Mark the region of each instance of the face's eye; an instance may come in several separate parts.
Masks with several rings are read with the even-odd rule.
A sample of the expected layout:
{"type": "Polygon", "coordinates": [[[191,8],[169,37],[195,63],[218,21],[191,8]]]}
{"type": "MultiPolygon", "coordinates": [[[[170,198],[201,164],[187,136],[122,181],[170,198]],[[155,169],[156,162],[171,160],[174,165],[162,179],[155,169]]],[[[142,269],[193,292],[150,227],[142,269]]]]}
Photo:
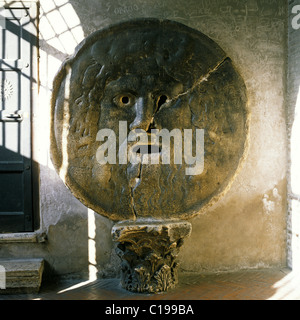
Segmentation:
{"type": "Polygon", "coordinates": [[[167,95],[163,94],[161,95],[157,98],[156,106],[157,112],[161,107],[162,105],[166,103],[169,99],[167,95]]]}
{"type": "Polygon", "coordinates": [[[116,96],[113,100],[114,104],[119,107],[130,107],[134,105],[135,101],[135,97],[131,94],[123,94],[116,96]]]}

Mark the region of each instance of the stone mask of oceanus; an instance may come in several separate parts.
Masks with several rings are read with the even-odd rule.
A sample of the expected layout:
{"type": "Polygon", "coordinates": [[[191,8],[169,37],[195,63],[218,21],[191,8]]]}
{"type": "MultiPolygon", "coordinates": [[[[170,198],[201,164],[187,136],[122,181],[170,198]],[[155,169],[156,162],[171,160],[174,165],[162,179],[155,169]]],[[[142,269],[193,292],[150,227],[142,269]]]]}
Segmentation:
{"type": "Polygon", "coordinates": [[[140,218],[169,219],[188,219],[200,213],[217,200],[230,186],[244,158],[247,144],[249,116],[245,84],[231,60],[216,43],[198,31],[173,21],[150,19],[142,19],[122,23],[93,33],[78,46],[74,55],[64,62],[55,79],[52,100],[51,127],[51,152],[54,165],[64,182],[75,196],[90,209],[114,221],[133,220],[140,218]],[[169,132],[169,163],[161,163],[163,143],[158,139],[156,151],[151,150],[153,133],[163,131],[169,132]],[[149,138],[148,142],[143,141],[144,152],[136,150],[135,156],[142,161],[130,162],[128,156],[140,139],[139,134],[149,138]],[[194,158],[201,152],[201,170],[186,174],[200,163],[189,163],[184,156],[189,147],[194,158]],[[109,156],[109,150],[104,151],[103,146],[114,146],[116,163],[104,163],[98,160],[109,156]],[[182,154],[182,161],[175,159],[175,137],[174,133],[178,133],[182,154]],[[150,163],[140,159],[156,154],[158,162],[150,163]],[[135,139],[128,139],[130,132],[137,132],[135,139]],[[202,140],[197,140],[197,133],[202,132],[202,140]]]}

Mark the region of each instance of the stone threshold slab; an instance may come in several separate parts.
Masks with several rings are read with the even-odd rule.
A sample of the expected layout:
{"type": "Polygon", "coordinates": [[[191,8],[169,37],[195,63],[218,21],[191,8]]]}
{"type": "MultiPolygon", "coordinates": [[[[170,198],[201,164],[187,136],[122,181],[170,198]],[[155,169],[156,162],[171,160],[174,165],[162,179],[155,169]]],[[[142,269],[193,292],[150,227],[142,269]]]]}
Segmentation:
{"type": "Polygon", "coordinates": [[[0,294],[29,293],[36,293],[39,291],[42,281],[42,276],[44,268],[44,260],[40,258],[36,258],[32,259],[0,259],[0,263],[2,274],[2,288],[4,280],[4,289],[0,289],[0,294]],[[3,276],[3,272],[6,274],[3,276]]]}
{"type": "Polygon", "coordinates": [[[39,232],[30,232],[26,233],[10,233],[0,234],[0,244],[17,243],[43,243],[47,241],[47,237],[45,233],[39,232]]]}

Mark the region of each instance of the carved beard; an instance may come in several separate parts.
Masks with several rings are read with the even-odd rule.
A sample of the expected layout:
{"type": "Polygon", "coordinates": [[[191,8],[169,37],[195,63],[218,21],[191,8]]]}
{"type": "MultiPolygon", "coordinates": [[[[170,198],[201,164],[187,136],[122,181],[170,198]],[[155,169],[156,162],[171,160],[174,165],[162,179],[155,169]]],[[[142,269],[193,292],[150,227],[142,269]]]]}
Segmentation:
{"type": "Polygon", "coordinates": [[[137,186],[133,190],[133,194],[134,208],[138,217],[156,216],[157,212],[161,212],[161,217],[163,218],[177,211],[183,204],[188,192],[186,187],[189,177],[185,175],[185,164],[181,165],[170,164],[168,165],[141,165],[140,174],[140,180],[137,186]],[[160,209],[164,207],[164,210],[160,209]]]}
{"type": "MultiPolygon", "coordinates": [[[[108,199],[106,209],[112,212],[127,214],[131,213],[135,218],[139,218],[153,216],[157,216],[157,212],[161,212],[161,208],[168,208],[160,216],[162,217],[170,215],[171,212],[177,212],[176,208],[181,207],[187,196],[188,190],[187,185],[191,177],[186,175],[186,165],[164,164],[143,164],[141,163],[133,164],[129,161],[126,165],[114,164],[109,164],[101,165],[95,161],[92,171],[93,180],[97,183],[99,195],[102,201],[108,199]]],[[[128,142],[128,154],[136,142],[128,142]]]]}

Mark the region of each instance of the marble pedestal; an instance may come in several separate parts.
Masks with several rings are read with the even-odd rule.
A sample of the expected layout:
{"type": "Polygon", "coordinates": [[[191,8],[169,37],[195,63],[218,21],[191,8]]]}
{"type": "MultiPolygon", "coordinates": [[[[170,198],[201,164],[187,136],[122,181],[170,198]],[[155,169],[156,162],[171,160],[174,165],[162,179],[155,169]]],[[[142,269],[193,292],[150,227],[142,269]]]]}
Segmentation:
{"type": "Polygon", "coordinates": [[[116,251],[121,260],[121,284],[124,289],[134,292],[145,293],[155,293],[164,292],[171,288],[174,288],[178,282],[178,262],[176,262],[180,247],[183,245],[184,239],[191,235],[191,223],[184,221],[168,221],[138,220],[134,222],[120,222],[113,226],[112,233],[112,239],[117,242],[116,251]]]}

